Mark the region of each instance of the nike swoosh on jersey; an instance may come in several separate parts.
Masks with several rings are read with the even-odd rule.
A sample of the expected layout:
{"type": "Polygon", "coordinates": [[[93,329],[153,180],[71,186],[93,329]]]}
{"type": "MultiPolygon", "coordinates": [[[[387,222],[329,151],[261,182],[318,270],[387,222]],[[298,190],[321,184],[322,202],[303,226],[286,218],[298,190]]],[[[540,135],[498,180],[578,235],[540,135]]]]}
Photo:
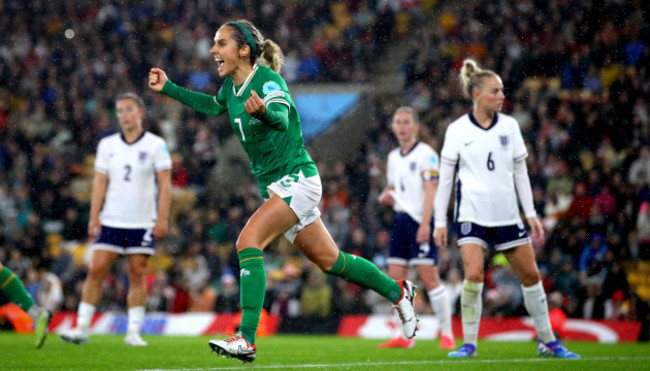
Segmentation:
{"type": "Polygon", "coordinates": [[[464,143],[465,146],[468,146],[472,144],[474,142],[472,141],[464,143]]]}

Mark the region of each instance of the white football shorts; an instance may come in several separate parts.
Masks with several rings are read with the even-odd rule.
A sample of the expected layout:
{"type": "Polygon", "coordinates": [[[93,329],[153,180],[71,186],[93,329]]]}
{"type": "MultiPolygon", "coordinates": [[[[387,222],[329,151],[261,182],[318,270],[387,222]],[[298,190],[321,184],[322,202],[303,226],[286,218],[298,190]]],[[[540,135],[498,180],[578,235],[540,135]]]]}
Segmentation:
{"type": "Polygon", "coordinates": [[[321,214],[318,206],[321,200],[322,194],[322,187],[321,180],[319,175],[304,177],[302,170],[297,174],[290,174],[271,184],[267,188],[270,195],[275,194],[282,198],[290,207],[298,217],[298,222],[283,235],[292,243],[293,243],[299,231],[319,218],[321,214]]]}

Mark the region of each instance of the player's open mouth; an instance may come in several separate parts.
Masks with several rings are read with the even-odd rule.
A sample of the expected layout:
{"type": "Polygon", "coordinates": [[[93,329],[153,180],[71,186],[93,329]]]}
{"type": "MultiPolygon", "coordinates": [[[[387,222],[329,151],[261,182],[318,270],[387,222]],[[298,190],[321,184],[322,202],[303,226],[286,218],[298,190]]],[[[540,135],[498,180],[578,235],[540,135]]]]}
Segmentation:
{"type": "Polygon", "coordinates": [[[215,61],[217,62],[218,66],[218,70],[221,71],[223,69],[224,65],[224,61],[222,59],[215,57],[215,61]]]}

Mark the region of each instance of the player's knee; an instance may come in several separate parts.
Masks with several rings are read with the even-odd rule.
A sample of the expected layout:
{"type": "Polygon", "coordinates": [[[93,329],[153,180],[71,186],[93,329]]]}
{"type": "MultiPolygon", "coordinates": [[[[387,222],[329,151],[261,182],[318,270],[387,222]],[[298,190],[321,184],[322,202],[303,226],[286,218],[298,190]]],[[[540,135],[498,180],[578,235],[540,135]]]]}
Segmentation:
{"type": "Polygon", "coordinates": [[[244,249],[252,247],[259,248],[261,248],[260,243],[255,237],[250,235],[246,233],[242,233],[238,238],[235,244],[236,245],[236,249],[238,252],[244,249]]]}
{"type": "Polygon", "coordinates": [[[333,257],[326,254],[321,254],[316,256],[315,256],[311,259],[313,263],[317,265],[320,270],[326,273],[328,273],[333,267],[336,262],[337,257],[333,257]]]}
{"type": "Polygon", "coordinates": [[[520,280],[523,286],[527,287],[531,286],[535,284],[541,280],[541,277],[538,270],[536,269],[534,270],[528,271],[523,274],[520,278],[520,280]]]}
{"type": "Polygon", "coordinates": [[[131,281],[135,280],[144,279],[146,268],[147,267],[146,262],[144,264],[138,263],[129,265],[129,269],[128,274],[131,281]]]}
{"type": "Polygon", "coordinates": [[[88,270],[87,279],[93,281],[102,281],[106,275],[108,271],[108,267],[106,267],[99,265],[95,264],[91,264],[88,270]]]}
{"type": "Polygon", "coordinates": [[[465,274],[465,279],[472,282],[480,283],[484,282],[484,275],[482,271],[478,271],[474,270],[475,271],[467,271],[465,274]]]}
{"type": "Polygon", "coordinates": [[[321,261],[316,263],[320,270],[324,272],[324,273],[328,273],[333,268],[334,264],[334,262],[326,261],[321,261]]]}

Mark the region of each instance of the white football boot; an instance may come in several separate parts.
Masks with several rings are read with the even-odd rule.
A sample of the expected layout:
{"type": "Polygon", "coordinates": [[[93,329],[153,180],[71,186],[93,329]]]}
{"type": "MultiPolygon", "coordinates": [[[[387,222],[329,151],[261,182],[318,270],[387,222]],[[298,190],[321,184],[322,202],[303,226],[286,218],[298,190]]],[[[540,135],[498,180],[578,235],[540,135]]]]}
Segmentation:
{"type": "Polygon", "coordinates": [[[125,344],[131,346],[146,346],[149,344],[141,338],[140,334],[136,333],[130,333],[125,336],[124,341],[125,344]]]}
{"type": "Polygon", "coordinates": [[[59,334],[60,338],[65,342],[83,345],[88,343],[89,333],[88,331],[84,331],[78,328],[74,328],[67,331],[59,334]]]}
{"type": "Polygon", "coordinates": [[[240,334],[236,334],[228,339],[220,340],[210,340],[209,345],[213,352],[217,352],[218,354],[227,358],[235,358],[241,360],[242,362],[252,364],[256,357],[256,345],[252,345],[240,334]]]}
{"type": "Polygon", "coordinates": [[[416,294],[415,290],[416,286],[411,282],[407,280],[399,281],[399,283],[403,292],[401,299],[392,307],[392,310],[397,313],[400,319],[402,333],[405,339],[410,339],[414,337],[417,330],[418,317],[414,309],[413,300],[416,294]]]}

